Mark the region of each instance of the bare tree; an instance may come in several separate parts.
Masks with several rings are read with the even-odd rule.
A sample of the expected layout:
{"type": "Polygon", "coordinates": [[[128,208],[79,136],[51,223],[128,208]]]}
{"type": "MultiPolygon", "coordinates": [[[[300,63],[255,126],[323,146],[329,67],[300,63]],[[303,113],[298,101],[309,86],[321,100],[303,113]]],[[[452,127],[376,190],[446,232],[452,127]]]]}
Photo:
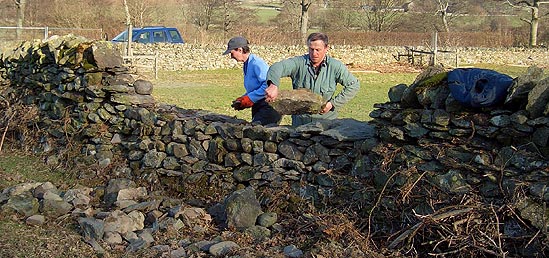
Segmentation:
{"type": "Polygon", "coordinates": [[[403,7],[404,1],[402,0],[371,0],[366,2],[366,4],[362,5],[361,8],[363,11],[366,18],[367,25],[367,29],[379,32],[384,31],[388,31],[392,30],[394,25],[404,11],[403,7]]]}
{"type": "Polygon", "coordinates": [[[21,37],[22,27],[23,27],[25,19],[25,12],[27,1],[28,0],[15,0],[15,4],[17,9],[17,21],[16,38],[18,41],[21,37]]]}
{"type": "Polygon", "coordinates": [[[303,43],[304,42],[307,36],[309,17],[309,9],[313,1],[314,0],[301,0],[300,4],[301,8],[300,25],[300,32],[303,43]]]}
{"type": "Polygon", "coordinates": [[[529,46],[533,47],[537,46],[537,40],[539,21],[542,16],[549,15],[547,14],[540,16],[539,11],[540,5],[545,4],[549,4],[549,1],[534,0],[530,0],[514,1],[507,0],[507,3],[513,7],[518,8],[525,10],[530,11],[530,19],[521,18],[521,20],[529,24],[530,28],[529,46]]]}
{"type": "Polygon", "coordinates": [[[312,5],[314,1],[315,0],[282,0],[282,2],[286,10],[294,7],[298,7],[300,11],[299,18],[299,30],[301,37],[303,41],[306,39],[309,25],[309,10],[312,5]]]}
{"type": "Polygon", "coordinates": [[[449,10],[449,1],[443,0],[437,0],[438,4],[438,9],[436,12],[436,14],[440,15],[441,21],[443,25],[444,29],[445,32],[449,32],[448,20],[449,10]]]}
{"type": "Polygon", "coordinates": [[[132,33],[133,29],[132,27],[131,16],[129,11],[129,7],[127,3],[127,0],[123,0],[123,2],[125,13],[126,18],[127,34],[127,41],[126,54],[127,56],[131,56],[132,54],[132,47],[131,45],[133,37],[132,33]]]}
{"type": "Polygon", "coordinates": [[[134,25],[141,27],[143,27],[147,24],[151,24],[151,12],[155,10],[151,6],[151,1],[145,0],[124,0],[125,9],[126,7],[131,15],[134,25]]]}
{"type": "Polygon", "coordinates": [[[223,4],[223,0],[188,0],[185,5],[190,23],[205,31],[209,30],[214,23],[215,17],[219,11],[219,8],[222,8],[223,4]]]}
{"type": "Polygon", "coordinates": [[[254,11],[241,7],[240,1],[236,0],[222,0],[223,2],[221,10],[221,15],[217,16],[220,18],[219,23],[221,24],[223,32],[226,34],[239,28],[240,27],[246,27],[244,26],[239,26],[247,23],[249,24],[253,24],[253,19],[257,18],[254,11]]]}

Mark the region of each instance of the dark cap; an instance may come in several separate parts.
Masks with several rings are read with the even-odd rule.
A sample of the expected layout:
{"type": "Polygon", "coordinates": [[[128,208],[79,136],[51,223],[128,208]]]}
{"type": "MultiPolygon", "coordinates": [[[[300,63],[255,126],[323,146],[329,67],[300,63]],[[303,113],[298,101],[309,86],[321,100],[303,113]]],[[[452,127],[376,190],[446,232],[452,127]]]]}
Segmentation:
{"type": "Polygon", "coordinates": [[[234,37],[230,39],[227,45],[227,50],[222,54],[224,55],[229,54],[231,50],[248,46],[248,40],[243,37],[237,36],[239,37],[234,37]]]}

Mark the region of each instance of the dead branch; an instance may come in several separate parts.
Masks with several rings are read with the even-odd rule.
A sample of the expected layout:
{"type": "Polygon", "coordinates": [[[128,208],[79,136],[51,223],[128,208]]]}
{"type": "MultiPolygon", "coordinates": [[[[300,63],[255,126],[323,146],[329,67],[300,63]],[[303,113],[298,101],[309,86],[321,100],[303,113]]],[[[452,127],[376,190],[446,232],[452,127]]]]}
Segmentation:
{"type": "Polygon", "coordinates": [[[388,247],[389,249],[393,249],[401,243],[405,239],[409,237],[411,238],[414,236],[418,229],[428,222],[439,221],[447,218],[456,216],[460,214],[469,212],[473,210],[473,208],[463,208],[465,209],[454,210],[446,212],[441,214],[424,216],[424,219],[405,231],[389,244],[388,247]]]}

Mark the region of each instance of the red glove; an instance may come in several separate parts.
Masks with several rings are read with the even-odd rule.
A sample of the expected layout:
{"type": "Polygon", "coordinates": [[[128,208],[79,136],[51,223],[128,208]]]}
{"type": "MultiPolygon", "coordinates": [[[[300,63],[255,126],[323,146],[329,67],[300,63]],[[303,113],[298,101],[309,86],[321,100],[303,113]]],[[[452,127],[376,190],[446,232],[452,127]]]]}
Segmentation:
{"type": "Polygon", "coordinates": [[[233,105],[232,105],[235,110],[243,110],[243,109],[252,107],[254,103],[251,100],[248,95],[244,95],[244,96],[237,98],[234,102],[233,100],[233,105]]]}

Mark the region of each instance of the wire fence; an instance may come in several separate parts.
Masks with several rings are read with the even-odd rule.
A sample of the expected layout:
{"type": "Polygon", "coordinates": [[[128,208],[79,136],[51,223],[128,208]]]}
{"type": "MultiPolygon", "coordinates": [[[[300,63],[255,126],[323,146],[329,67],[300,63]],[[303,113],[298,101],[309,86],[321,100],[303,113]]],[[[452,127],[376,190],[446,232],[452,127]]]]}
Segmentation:
{"type": "Polygon", "coordinates": [[[25,40],[42,39],[46,39],[52,36],[57,35],[64,35],[71,34],[95,40],[105,39],[105,35],[103,29],[85,28],[69,28],[49,27],[0,27],[0,40],[10,41],[15,40],[25,40]]]}

